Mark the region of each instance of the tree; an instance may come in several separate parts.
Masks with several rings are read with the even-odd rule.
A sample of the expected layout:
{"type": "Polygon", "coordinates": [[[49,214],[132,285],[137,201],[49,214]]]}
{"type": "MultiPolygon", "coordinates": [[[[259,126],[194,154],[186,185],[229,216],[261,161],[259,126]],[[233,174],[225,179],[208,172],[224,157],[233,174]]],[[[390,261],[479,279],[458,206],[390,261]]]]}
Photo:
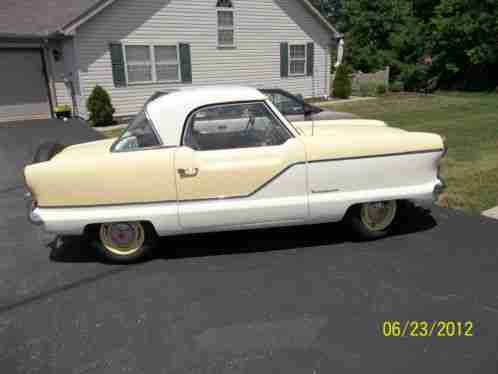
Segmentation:
{"type": "Polygon", "coordinates": [[[478,90],[497,87],[498,81],[498,44],[497,40],[498,30],[498,5],[496,0],[442,0],[436,8],[434,17],[430,20],[434,30],[434,62],[441,74],[446,85],[466,89],[478,90]]]}

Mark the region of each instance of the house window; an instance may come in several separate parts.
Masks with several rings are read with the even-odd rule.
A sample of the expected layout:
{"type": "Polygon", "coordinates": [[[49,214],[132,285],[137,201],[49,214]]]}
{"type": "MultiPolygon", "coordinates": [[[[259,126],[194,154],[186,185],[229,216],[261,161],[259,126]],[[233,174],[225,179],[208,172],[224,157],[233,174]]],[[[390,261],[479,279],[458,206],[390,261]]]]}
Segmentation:
{"type": "Polygon", "coordinates": [[[234,37],[234,18],[233,5],[230,0],[217,0],[217,16],[218,38],[218,46],[227,46],[229,47],[234,46],[235,42],[234,37]]]}
{"type": "Polygon", "coordinates": [[[289,75],[305,75],[306,57],[306,47],[303,43],[302,45],[290,45],[289,52],[289,75]]]}
{"type": "Polygon", "coordinates": [[[140,83],[177,82],[181,80],[180,75],[180,68],[178,52],[178,47],[175,45],[171,46],[159,45],[125,45],[124,50],[127,78],[128,84],[140,83]]]}
{"type": "Polygon", "coordinates": [[[138,46],[126,45],[125,50],[128,83],[149,82],[153,82],[152,72],[152,68],[150,50],[149,46],[138,46]]]}
{"type": "Polygon", "coordinates": [[[180,71],[179,67],[178,48],[175,46],[154,46],[155,64],[157,81],[179,81],[180,77],[179,73],[180,71]]]}

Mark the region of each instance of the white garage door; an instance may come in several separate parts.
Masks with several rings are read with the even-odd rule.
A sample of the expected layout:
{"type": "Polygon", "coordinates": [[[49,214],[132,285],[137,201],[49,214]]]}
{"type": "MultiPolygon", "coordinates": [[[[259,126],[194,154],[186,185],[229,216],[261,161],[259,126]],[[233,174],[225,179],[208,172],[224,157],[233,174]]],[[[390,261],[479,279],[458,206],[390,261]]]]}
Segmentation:
{"type": "Polygon", "coordinates": [[[44,78],[41,54],[39,50],[30,50],[0,49],[0,122],[30,119],[50,118],[50,111],[47,86],[44,78]]]}

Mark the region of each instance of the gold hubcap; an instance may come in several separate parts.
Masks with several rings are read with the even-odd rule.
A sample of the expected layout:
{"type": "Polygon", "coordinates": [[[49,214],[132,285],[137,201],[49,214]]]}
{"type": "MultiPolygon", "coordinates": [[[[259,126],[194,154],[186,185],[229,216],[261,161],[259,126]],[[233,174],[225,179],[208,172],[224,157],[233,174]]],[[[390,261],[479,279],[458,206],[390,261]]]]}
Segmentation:
{"type": "Polygon", "coordinates": [[[132,222],[123,222],[121,223],[106,223],[101,225],[100,230],[100,239],[105,248],[115,254],[123,256],[130,255],[136,252],[144,245],[145,235],[143,227],[140,223],[132,222]]]}
{"type": "Polygon", "coordinates": [[[397,206],[395,201],[386,201],[382,202],[367,203],[363,204],[361,210],[361,218],[362,222],[369,230],[374,231],[381,231],[386,229],[392,222],[395,216],[396,212],[397,206]]]}

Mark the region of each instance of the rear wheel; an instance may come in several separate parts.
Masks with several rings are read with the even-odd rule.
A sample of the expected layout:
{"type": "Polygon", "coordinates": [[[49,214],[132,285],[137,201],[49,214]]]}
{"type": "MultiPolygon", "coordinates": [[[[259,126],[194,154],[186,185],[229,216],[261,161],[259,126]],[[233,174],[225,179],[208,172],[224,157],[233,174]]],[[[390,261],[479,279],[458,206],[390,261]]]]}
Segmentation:
{"type": "Polygon", "coordinates": [[[100,225],[98,231],[97,246],[101,255],[107,260],[118,263],[131,263],[136,262],[147,257],[156,241],[156,235],[154,230],[147,225],[140,222],[117,222],[113,223],[104,223],[100,225]]]}
{"type": "Polygon", "coordinates": [[[392,201],[388,201],[365,203],[356,206],[351,209],[349,213],[349,220],[353,229],[363,239],[377,239],[388,235],[392,228],[397,215],[398,207],[397,201],[393,200],[392,201]]]}

